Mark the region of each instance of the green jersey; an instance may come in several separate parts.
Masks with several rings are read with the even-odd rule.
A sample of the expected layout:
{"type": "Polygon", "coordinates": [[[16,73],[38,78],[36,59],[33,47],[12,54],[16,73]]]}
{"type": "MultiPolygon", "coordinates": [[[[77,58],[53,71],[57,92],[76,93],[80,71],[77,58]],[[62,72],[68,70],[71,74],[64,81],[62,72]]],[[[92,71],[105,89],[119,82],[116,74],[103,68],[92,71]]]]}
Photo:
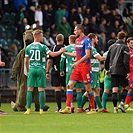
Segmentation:
{"type": "Polygon", "coordinates": [[[107,56],[108,52],[107,50],[103,55],[103,56],[107,56]]]}
{"type": "Polygon", "coordinates": [[[36,43],[32,43],[26,47],[25,57],[29,57],[29,66],[33,68],[38,68],[36,67],[41,68],[45,68],[46,66],[46,53],[47,55],[50,51],[49,48],[45,45],[42,44],[38,42],[36,43]]]}
{"type": "Polygon", "coordinates": [[[99,56],[99,54],[96,49],[97,48],[92,47],[92,55],[91,59],[92,71],[95,72],[99,72],[100,70],[100,64],[99,60],[95,58],[98,54],[99,56]]]}
{"type": "MultiPolygon", "coordinates": [[[[72,67],[72,64],[74,64],[76,60],[74,59],[76,58],[71,56],[64,54],[61,55],[60,68],[60,72],[62,72],[64,67],[64,62],[66,58],[66,73],[69,73],[67,72],[71,73],[72,69],[71,65],[72,67]]],[[[75,53],[75,44],[71,44],[65,47],[66,51],[67,52],[71,53],[75,53]]]]}

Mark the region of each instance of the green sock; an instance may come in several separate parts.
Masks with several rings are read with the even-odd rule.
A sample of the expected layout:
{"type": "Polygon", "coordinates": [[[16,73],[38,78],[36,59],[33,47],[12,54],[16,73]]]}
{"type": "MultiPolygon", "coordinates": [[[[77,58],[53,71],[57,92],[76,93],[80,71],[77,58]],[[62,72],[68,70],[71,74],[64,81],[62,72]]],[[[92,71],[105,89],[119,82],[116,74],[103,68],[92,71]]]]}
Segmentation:
{"type": "Polygon", "coordinates": [[[46,101],[46,94],[44,90],[44,104],[46,101]]]}
{"type": "Polygon", "coordinates": [[[88,100],[88,97],[87,97],[83,95],[82,98],[81,104],[81,108],[83,108],[83,107],[88,100]]]}
{"type": "Polygon", "coordinates": [[[97,104],[99,109],[103,108],[100,100],[100,96],[96,96],[95,99],[96,104],[97,104]]]}
{"type": "Polygon", "coordinates": [[[77,98],[76,96],[77,103],[77,107],[80,108],[81,108],[82,96],[82,92],[77,92],[77,98]]]}
{"type": "Polygon", "coordinates": [[[118,101],[121,102],[121,94],[118,93],[117,96],[118,101]]]}
{"type": "Polygon", "coordinates": [[[105,92],[103,92],[102,98],[102,102],[103,108],[107,109],[106,108],[106,105],[108,94],[105,92]]]}
{"type": "Polygon", "coordinates": [[[26,100],[27,104],[27,108],[31,108],[32,98],[32,91],[27,91],[26,100]]]}
{"type": "Polygon", "coordinates": [[[39,91],[39,97],[40,109],[43,109],[44,105],[44,91],[39,91]]]}

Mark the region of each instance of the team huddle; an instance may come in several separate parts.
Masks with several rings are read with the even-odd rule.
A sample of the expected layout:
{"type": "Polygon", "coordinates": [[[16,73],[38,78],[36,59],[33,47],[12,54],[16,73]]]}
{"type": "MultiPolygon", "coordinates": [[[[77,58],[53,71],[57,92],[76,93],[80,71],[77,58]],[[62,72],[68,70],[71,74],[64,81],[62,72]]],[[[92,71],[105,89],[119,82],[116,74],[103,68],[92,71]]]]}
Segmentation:
{"type": "MultiPolygon", "coordinates": [[[[133,38],[129,37],[126,41],[126,34],[122,31],[118,33],[117,37],[117,41],[114,42],[113,40],[108,41],[109,50],[101,56],[97,51],[95,47],[98,43],[98,36],[91,32],[88,36],[85,36],[83,27],[81,24],[77,24],[74,30],[74,35],[69,35],[69,45],[64,47],[62,45],[58,50],[54,51],[55,48],[51,50],[45,45],[41,44],[43,37],[43,32],[40,30],[35,30],[33,34],[34,42],[26,47],[25,56],[25,60],[27,72],[27,86],[28,86],[26,98],[27,108],[26,112],[23,114],[30,114],[32,99],[32,94],[34,87],[38,87],[39,95],[39,100],[40,108],[39,113],[42,114],[44,113],[43,108],[45,104],[44,101],[45,101],[44,88],[46,88],[46,78],[49,79],[50,73],[51,60],[60,55],[60,59],[58,65],[53,65],[52,68],[53,68],[52,72],[53,77],[51,77],[52,86],[54,86],[57,94],[60,95],[58,88],[59,85],[63,86],[66,90],[66,108],[62,110],[61,107],[61,100],[57,99],[58,112],[62,114],[69,114],[73,112],[73,89],[76,89],[77,110],[75,111],[78,113],[85,113],[84,106],[87,101],[89,104],[89,110],[86,114],[96,114],[96,105],[101,113],[105,113],[109,112],[106,107],[107,98],[110,91],[112,91],[112,100],[114,107],[114,113],[118,113],[119,108],[123,113],[127,108],[130,109],[130,103],[132,99],[133,85],[132,71],[133,71],[132,65],[133,43],[133,38]],[[99,81],[100,63],[101,61],[105,61],[106,73],[104,79],[104,91],[102,95],[102,102],[100,99],[100,85],[99,81]],[[82,94],[82,88],[85,88],[85,92],[86,93],[82,94]],[[119,99],[120,103],[117,107],[117,102],[119,99]],[[50,57],[47,60],[47,55],[50,57]],[[61,80],[64,79],[65,83],[61,80]],[[65,79],[63,78],[65,74],[65,79]]],[[[58,34],[56,38],[57,42],[63,42],[64,38],[62,34],[58,34]]]]}

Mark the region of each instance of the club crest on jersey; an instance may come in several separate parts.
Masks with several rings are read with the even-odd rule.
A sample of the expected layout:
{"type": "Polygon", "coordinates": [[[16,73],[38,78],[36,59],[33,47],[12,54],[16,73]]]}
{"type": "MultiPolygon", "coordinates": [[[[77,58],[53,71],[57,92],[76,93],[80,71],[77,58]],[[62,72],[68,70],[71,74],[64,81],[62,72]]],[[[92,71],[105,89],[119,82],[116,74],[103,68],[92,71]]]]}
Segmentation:
{"type": "Polygon", "coordinates": [[[84,40],[82,40],[81,43],[82,45],[84,42],[84,40]]]}

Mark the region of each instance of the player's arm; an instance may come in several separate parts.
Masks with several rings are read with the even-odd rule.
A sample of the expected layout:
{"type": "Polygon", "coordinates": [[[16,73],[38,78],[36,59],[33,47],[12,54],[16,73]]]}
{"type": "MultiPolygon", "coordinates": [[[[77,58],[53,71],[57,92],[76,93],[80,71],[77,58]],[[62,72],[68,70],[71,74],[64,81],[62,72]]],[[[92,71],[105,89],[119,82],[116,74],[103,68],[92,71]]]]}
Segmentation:
{"type": "Polygon", "coordinates": [[[76,57],[76,53],[73,53],[66,52],[62,53],[65,54],[69,56],[76,57]]]}
{"type": "Polygon", "coordinates": [[[60,66],[60,76],[64,76],[64,68],[65,56],[64,54],[61,55],[60,66]]]}
{"type": "Polygon", "coordinates": [[[105,69],[108,70],[109,70],[109,66],[110,58],[110,51],[109,49],[107,56],[106,55],[105,65],[105,69]]]}
{"type": "Polygon", "coordinates": [[[86,53],[85,56],[84,56],[79,60],[72,65],[72,68],[74,68],[78,66],[79,64],[83,62],[89,58],[91,58],[91,49],[86,49],[85,52],[86,53]]]}
{"type": "Polygon", "coordinates": [[[123,62],[127,72],[127,79],[129,77],[130,69],[130,59],[129,48],[127,47],[126,46],[123,52],[124,54],[123,58],[123,62]]]}
{"type": "Polygon", "coordinates": [[[106,56],[102,56],[99,54],[98,54],[94,57],[97,59],[101,62],[101,61],[105,61],[106,60],[106,56]]]}
{"type": "Polygon", "coordinates": [[[48,59],[47,61],[46,74],[46,78],[49,79],[50,79],[50,75],[49,72],[52,65],[52,59],[48,59]]]}
{"type": "Polygon", "coordinates": [[[63,53],[64,51],[65,53],[65,48],[61,48],[60,50],[56,52],[51,52],[53,51],[48,52],[48,55],[52,56],[50,57],[55,57],[63,53]]]}

